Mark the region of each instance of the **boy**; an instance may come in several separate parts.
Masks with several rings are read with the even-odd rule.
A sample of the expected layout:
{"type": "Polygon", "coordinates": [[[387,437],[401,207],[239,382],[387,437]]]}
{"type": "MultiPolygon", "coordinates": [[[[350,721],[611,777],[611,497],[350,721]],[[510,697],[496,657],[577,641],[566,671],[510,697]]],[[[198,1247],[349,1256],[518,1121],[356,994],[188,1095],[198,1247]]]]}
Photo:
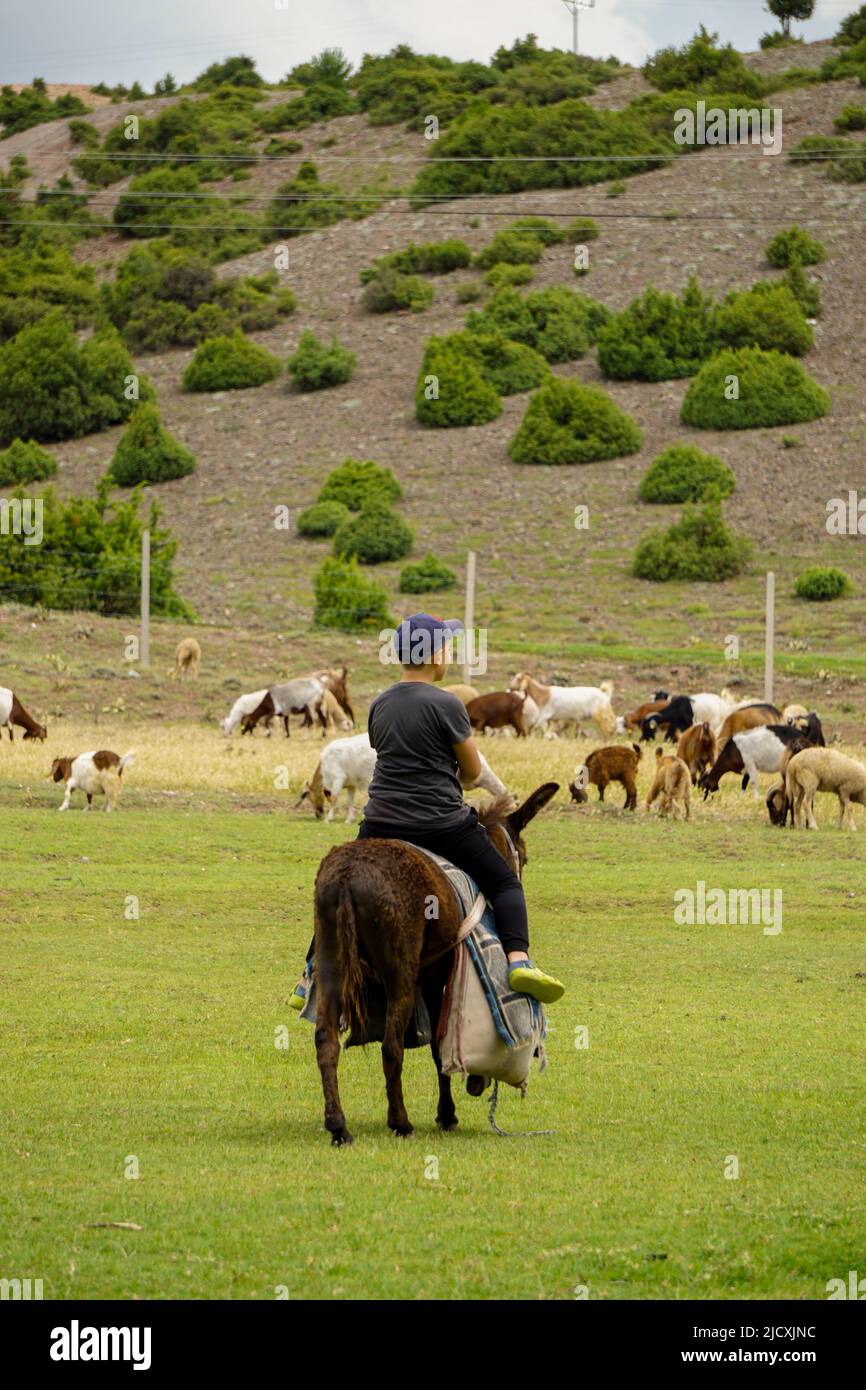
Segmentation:
{"type": "MultiPolygon", "coordinates": [[[[527,993],[543,1003],[552,1003],[563,995],[565,986],[533,965],[530,959],[526,904],[520,878],[491,842],[473,807],[463,800],[461,782],[471,784],[482,770],[465,707],[455,695],[434,688],[447,671],[449,638],[463,626],[458,620],[442,620],[423,613],[403,620],[395,635],[395,651],[403,669],[401,679],[374,699],[369,711],[368,726],[371,745],[377,752],[377,761],[357,838],[401,839],[439,854],[468,873],[488,899],[494,914],[496,929],[509,962],[509,984],[513,990],[527,993]]],[[[303,1009],[307,987],[301,981],[290,1000],[292,1008],[303,1009]]]]}

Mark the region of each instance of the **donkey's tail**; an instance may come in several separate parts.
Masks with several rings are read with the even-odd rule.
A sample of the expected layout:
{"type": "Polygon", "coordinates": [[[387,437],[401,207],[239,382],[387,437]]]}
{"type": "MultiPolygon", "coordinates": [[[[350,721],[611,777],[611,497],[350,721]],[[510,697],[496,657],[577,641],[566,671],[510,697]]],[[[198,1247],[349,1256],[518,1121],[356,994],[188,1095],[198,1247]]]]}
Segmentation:
{"type": "Polygon", "coordinates": [[[357,948],[357,927],[354,906],[349,885],[345,880],[341,881],[335,917],[342,1006],[342,1010],[349,1027],[359,1040],[365,1033],[366,1015],[364,1004],[364,979],[357,948]]]}

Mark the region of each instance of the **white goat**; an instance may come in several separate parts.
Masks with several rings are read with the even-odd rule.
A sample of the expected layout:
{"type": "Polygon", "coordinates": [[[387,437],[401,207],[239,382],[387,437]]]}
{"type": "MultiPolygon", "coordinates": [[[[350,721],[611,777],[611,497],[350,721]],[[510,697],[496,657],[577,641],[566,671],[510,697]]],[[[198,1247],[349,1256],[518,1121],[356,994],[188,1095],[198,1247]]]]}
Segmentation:
{"type": "Polygon", "coordinates": [[[599,687],[565,687],[544,685],[525,672],[520,672],[514,676],[508,688],[531,698],[538,707],[538,717],[533,727],[543,728],[552,721],[556,720],[580,725],[581,720],[592,719],[606,736],[611,736],[615,732],[616,720],[611,704],[612,682],[606,681],[599,687]]]}
{"type": "Polygon", "coordinates": [[[235,728],[239,725],[244,715],[251,714],[260,704],[267,693],[267,688],[254,692],[241,695],[234,703],[227,717],[220,721],[220,726],[225,736],[230,736],[235,728]]]}

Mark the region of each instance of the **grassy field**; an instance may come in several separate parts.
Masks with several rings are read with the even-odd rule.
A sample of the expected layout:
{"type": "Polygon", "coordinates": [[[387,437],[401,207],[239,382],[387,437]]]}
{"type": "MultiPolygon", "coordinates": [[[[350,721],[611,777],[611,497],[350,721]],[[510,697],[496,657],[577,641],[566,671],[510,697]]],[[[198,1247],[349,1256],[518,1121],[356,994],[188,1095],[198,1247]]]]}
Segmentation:
{"type": "MultiPolygon", "coordinates": [[[[94,1297],[317,1298],[573,1298],[582,1286],[592,1299],[825,1297],[825,1282],[863,1264],[863,839],[829,829],[826,803],[817,835],[774,831],[751,802],[730,795],[685,826],[557,802],[529,829],[526,880],[537,957],[567,980],[568,994],[551,1012],[550,1064],[523,1102],[509,1090],[498,1111],[503,1129],[553,1128],[552,1137],[499,1139],[487,1126],[485,1103],[458,1092],[459,1130],[443,1136],[434,1128],[435,1084],[429,1052],[407,1056],[407,1104],[417,1135],[399,1142],[387,1133],[379,1048],[347,1053],[341,1066],[343,1100],[356,1145],[332,1151],[325,1134],[311,1029],[286,1009],[310,929],[312,882],[318,860],[348,832],[288,811],[286,799],[244,783],[164,799],[145,749],[115,817],[52,814],[59,789],[34,779],[45,752],[34,751],[32,792],[20,744],[3,748],[0,983],[6,1040],[0,1224],[4,1276],[43,1278],[46,1298],[94,1297]],[[709,886],[782,888],[783,930],[768,936],[759,925],[677,926],[672,894],[699,881],[709,886]],[[574,1044],[588,1027],[588,1049],[574,1044]]],[[[502,745],[508,779],[523,790],[534,780],[529,750],[502,745]]],[[[574,745],[562,752],[546,745],[544,762],[574,763],[574,745]]],[[[245,759],[276,756],[262,739],[245,759]]]]}

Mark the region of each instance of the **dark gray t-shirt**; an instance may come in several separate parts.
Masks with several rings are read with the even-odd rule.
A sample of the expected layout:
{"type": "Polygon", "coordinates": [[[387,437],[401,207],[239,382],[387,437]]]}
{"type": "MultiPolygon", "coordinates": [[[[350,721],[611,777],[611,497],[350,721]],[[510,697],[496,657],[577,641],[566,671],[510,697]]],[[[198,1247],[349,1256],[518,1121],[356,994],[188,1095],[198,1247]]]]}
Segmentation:
{"type": "Polygon", "coordinates": [[[443,829],[457,825],[469,812],[463,797],[453,745],[464,741],[473,732],[464,705],[455,695],[424,682],[398,682],[374,699],[369,711],[368,726],[371,745],[378,753],[364,814],[368,820],[402,825],[408,828],[443,829]]]}

